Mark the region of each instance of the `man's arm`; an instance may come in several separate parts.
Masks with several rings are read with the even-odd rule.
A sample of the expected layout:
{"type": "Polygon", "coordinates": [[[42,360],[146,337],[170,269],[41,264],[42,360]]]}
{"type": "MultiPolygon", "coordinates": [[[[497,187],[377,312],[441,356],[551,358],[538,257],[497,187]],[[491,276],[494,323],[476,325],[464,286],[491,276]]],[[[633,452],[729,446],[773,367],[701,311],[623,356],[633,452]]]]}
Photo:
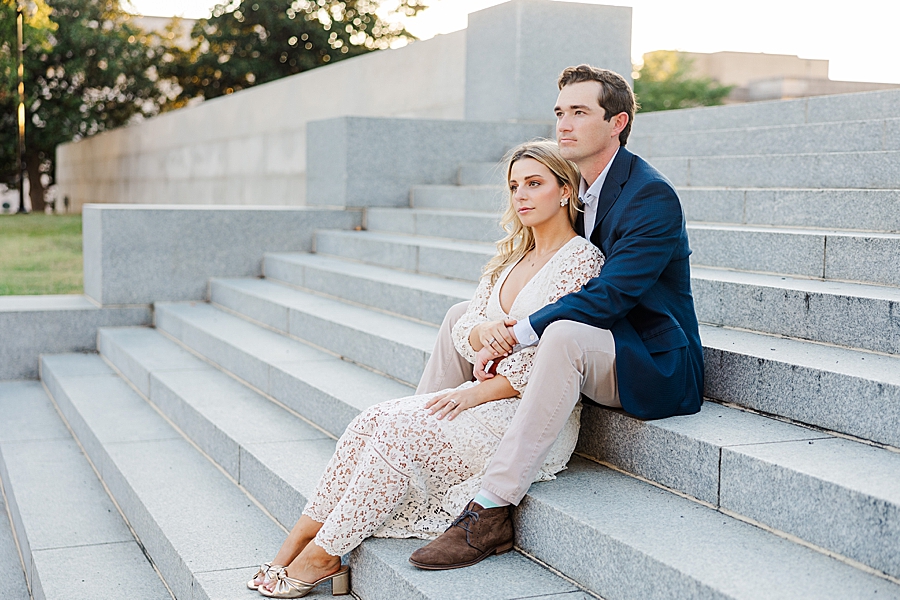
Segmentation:
{"type": "Polygon", "coordinates": [[[614,244],[599,275],[587,283],[580,291],[569,294],[532,314],[527,321],[539,337],[549,324],[563,318],[610,330],[615,322],[625,317],[655,283],[670,261],[681,239],[684,217],[676,194],[668,184],[662,181],[652,181],[640,189],[630,201],[618,227],[622,234],[614,244]]]}

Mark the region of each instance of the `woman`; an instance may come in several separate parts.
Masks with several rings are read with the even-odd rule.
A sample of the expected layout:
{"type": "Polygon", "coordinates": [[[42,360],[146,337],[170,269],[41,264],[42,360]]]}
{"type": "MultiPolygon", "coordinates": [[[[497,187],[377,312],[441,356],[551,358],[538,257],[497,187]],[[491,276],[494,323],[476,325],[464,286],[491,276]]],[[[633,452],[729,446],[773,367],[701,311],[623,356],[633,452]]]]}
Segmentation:
{"type": "MultiPolygon", "coordinates": [[[[333,595],[349,593],[349,567],[341,565],[340,558],[370,536],[434,538],[442,532],[480,488],[483,472],[514,415],[528,378],[535,349],[528,348],[502,359],[508,349],[500,344],[506,321],[524,317],[554,300],[579,288],[598,273],[604,259],[598,248],[574,233],[579,177],[576,166],[562,158],[554,142],[530,142],[513,149],[508,160],[509,204],[501,222],[508,235],[498,243],[498,254],[489,262],[468,310],[453,328],[454,344],[463,357],[474,363],[479,354],[499,361],[494,378],[464,384],[451,390],[383,402],[364,411],[348,426],[310,501],[271,564],[263,565],[248,586],[271,598],[300,598],[322,582],[331,579],[333,595]]],[[[542,467],[537,480],[550,480],[567,464],[578,436],[580,405],[573,412],[542,467]]]]}

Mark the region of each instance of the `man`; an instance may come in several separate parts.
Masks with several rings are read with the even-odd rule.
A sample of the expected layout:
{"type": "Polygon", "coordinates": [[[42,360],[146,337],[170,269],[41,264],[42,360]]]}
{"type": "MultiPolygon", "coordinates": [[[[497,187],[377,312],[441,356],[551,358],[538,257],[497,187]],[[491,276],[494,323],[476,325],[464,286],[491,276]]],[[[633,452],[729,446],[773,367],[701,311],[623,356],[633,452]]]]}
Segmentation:
{"type": "MultiPolygon", "coordinates": [[[[516,414],[484,476],[481,491],[445,533],[413,554],[409,561],[423,569],[449,569],[470,565],[513,546],[511,510],[524,496],[561,429],[582,393],[597,404],[620,408],[641,419],[653,419],[699,412],[703,385],[703,355],[690,287],[689,246],[681,204],[671,184],[644,160],[625,149],[637,104],[627,80],[612,71],[582,65],[565,69],[558,80],[557,138],[561,153],[578,166],[582,176],[580,194],[585,207],[575,229],[600,248],[607,259],[600,274],[579,291],[566,296],[517,323],[507,322],[506,335],[491,344],[497,358],[525,346],[538,345],[530,378],[516,414]]],[[[454,350],[449,331],[465,309],[465,304],[453,307],[442,325],[438,340],[417,393],[426,393],[454,386],[470,378],[468,366],[454,350]]],[[[474,366],[479,378],[489,377],[481,363],[474,366]]]]}

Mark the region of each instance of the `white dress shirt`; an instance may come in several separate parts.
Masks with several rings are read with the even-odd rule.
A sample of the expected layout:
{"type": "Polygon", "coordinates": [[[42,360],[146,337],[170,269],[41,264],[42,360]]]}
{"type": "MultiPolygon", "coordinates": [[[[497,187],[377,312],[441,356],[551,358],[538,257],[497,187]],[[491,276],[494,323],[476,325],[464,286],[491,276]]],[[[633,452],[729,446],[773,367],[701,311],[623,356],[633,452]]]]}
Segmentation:
{"type": "MultiPolygon", "coordinates": [[[[594,182],[588,187],[586,181],[582,177],[579,188],[579,196],[584,208],[584,215],[585,237],[589,239],[595,225],[600,192],[613,162],[618,153],[618,149],[594,182]]],[[[539,339],[529,320],[525,319],[516,323],[513,327],[513,332],[519,343],[513,348],[514,352],[526,347],[532,346],[538,343],[539,339]]]]}

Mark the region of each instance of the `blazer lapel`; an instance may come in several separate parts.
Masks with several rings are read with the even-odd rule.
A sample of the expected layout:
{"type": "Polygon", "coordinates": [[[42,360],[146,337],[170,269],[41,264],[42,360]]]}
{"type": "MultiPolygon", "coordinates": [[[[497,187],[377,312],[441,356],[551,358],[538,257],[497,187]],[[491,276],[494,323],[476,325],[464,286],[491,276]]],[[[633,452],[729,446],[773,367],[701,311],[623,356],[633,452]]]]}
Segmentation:
{"type": "MultiPolygon", "coordinates": [[[[600,224],[615,202],[618,198],[620,193],[630,174],[633,155],[625,147],[620,147],[600,192],[594,228],[595,232],[600,224]]],[[[582,220],[582,228],[584,227],[582,220]]]]}

